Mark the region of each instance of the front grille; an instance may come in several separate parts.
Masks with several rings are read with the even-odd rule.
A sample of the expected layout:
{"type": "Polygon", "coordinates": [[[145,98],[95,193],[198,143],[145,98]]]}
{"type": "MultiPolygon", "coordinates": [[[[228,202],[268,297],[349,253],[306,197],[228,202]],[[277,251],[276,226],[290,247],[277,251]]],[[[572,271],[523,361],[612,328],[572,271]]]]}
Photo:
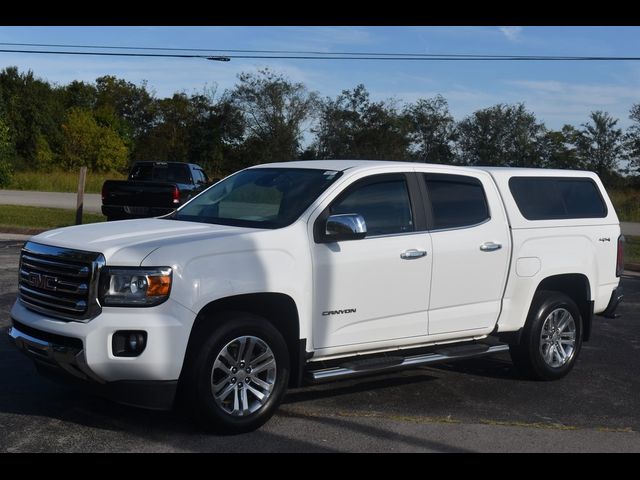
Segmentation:
{"type": "Polygon", "coordinates": [[[27,242],[21,252],[19,275],[19,299],[28,308],[64,320],[87,320],[100,314],[100,306],[97,300],[97,287],[99,272],[104,263],[104,258],[101,254],[44,245],[32,242],[27,242]]]}

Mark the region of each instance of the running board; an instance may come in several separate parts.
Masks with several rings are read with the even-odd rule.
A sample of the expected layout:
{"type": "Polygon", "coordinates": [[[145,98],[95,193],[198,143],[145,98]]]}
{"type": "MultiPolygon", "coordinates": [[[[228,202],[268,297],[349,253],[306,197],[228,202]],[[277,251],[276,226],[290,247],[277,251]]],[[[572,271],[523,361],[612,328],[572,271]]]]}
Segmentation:
{"type": "Polygon", "coordinates": [[[510,347],[506,344],[490,345],[475,344],[471,345],[444,347],[434,352],[406,357],[394,356],[347,361],[336,367],[306,371],[306,379],[312,383],[320,383],[339,379],[343,379],[387,372],[462,359],[471,358],[507,351],[510,347]]]}

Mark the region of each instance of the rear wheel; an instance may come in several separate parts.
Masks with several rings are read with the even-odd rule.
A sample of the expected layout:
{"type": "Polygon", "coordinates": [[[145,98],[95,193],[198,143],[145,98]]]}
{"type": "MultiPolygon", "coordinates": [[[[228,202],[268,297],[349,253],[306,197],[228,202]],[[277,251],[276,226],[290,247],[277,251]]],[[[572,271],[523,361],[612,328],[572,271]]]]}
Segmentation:
{"type": "Polygon", "coordinates": [[[510,352],[514,364],[522,373],[531,378],[542,380],[552,380],[564,377],[573,367],[581,350],[582,340],[582,319],[579,309],[573,300],[566,295],[559,292],[547,291],[541,291],[535,295],[523,333],[520,343],[516,345],[510,345],[510,352]]]}
{"type": "Polygon", "coordinates": [[[286,344],[279,331],[264,318],[247,314],[227,314],[221,326],[213,330],[199,348],[191,369],[190,381],[188,386],[191,402],[198,419],[215,431],[237,433],[254,430],[266,422],[278,407],[285,393],[289,377],[289,358],[286,344]]]}

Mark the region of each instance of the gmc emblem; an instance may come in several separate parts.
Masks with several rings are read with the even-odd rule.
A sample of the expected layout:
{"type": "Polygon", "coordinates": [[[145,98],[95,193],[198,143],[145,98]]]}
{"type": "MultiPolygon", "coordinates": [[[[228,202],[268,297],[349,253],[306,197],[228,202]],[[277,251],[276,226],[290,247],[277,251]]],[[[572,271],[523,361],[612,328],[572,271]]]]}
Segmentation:
{"type": "Polygon", "coordinates": [[[55,277],[40,274],[36,273],[29,273],[28,280],[28,284],[33,287],[52,291],[56,291],[57,287],[58,279],[55,277]]]}

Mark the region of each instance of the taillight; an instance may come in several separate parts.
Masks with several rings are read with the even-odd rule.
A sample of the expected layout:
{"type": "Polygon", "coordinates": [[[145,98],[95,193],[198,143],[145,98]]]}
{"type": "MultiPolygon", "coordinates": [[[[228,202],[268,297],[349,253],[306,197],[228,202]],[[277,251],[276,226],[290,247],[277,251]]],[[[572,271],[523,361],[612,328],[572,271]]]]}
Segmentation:
{"type": "Polygon", "coordinates": [[[105,200],[107,195],[106,192],[105,184],[103,184],[101,191],[102,202],[104,203],[105,200]]]}
{"type": "Polygon", "coordinates": [[[617,254],[616,273],[616,277],[620,277],[624,270],[624,236],[620,235],[618,238],[617,254]]]}
{"type": "Polygon", "coordinates": [[[179,204],[180,202],[180,192],[177,186],[174,186],[173,195],[172,200],[173,204],[179,204]]]}

